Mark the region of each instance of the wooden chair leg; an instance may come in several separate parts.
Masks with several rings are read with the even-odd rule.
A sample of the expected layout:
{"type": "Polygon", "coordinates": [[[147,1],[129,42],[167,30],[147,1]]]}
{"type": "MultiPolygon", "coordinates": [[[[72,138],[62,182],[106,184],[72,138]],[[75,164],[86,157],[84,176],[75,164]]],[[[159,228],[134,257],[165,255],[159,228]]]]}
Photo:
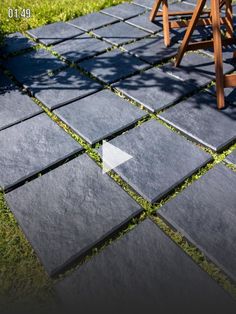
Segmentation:
{"type": "Polygon", "coordinates": [[[163,0],[163,8],[162,6],[163,14],[163,26],[164,38],[164,42],[166,46],[166,47],[170,46],[170,27],[169,22],[168,5],[168,0],[163,0]]]}
{"type": "Polygon", "coordinates": [[[233,15],[232,4],[231,0],[225,0],[226,12],[226,31],[227,29],[226,36],[229,38],[233,38],[234,36],[234,32],[233,19],[233,15]]]}
{"type": "Polygon", "coordinates": [[[155,18],[161,4],[162,0],[155,0],[155,2],[152,8],[149,18],[150,21],[153,22],[155,18]]]}
{"type": "Polygon", "coordinates": [[[217,105],[218,109],[220,109],[224,108],[225,104],[224,95],[224,81],[223,68],[222,47],[222,41],[220,29],[220,12],[219,8],[220,2],[219,0],[211,0],[212,21],[213,37],[214,57],[215,61],[216,83],[217,105]]]}
{"type": "Polygon", "coordinates": [[[183,40],[178,52],[176,59],[175,64],[176,67],[180,65],[182,59],[188,45],[193,32],[198,22],[205,5],[206,1],[207,0],[198,0],[196,7],[193,12],[193,14],[183,40]]]}

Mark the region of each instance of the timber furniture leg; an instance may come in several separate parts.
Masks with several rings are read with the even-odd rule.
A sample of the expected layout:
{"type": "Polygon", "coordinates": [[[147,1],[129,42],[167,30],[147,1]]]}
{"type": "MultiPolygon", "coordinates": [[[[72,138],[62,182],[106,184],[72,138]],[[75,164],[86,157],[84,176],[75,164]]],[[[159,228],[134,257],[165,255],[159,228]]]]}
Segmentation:
{"type": "Polygon", "coordinates": [[[152,8],[149,19],[150,19],[151,22],[153,22],[156,16],[162,1],[163,0],[155,0],[155,2],[152,8]]]}
{"type": "Polygon", "coordinates": [[[226,31],[227,29],[226,36],[229,38],[233,38],[234,36],[233,18],[232,2],[231,0],[225,0],[226,12],[226,31]]]}
{"type": "Polygon", "coordinates": [[[162,6],[163,12],[163,26],[164,38],[164,42],[166,47],[170,46],[170,30],[168,10],[168,0],[163,0],[163,8],[162,6]]]}

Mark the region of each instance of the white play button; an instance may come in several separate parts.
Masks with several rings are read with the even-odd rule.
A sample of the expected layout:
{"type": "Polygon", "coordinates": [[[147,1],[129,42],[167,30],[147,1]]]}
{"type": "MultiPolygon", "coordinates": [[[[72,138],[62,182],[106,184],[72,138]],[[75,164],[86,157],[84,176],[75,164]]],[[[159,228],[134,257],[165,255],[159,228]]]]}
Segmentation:
{"type": "Polygon", "coordinates": [[[128,154],[117,147],[105,141],[103,141],[102,150],[103,166],[102,164],[103,172],[104,173],[105,173],[113,169],[127,161],[133,158],[134,157],[128,154]]]}

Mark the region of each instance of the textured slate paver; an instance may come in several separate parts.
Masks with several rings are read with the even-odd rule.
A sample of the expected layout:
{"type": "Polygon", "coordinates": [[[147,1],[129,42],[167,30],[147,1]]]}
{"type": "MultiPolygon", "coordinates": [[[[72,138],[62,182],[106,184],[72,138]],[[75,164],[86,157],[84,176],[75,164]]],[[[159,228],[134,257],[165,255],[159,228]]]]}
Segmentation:
{"type": "Polygon", "coordinates": [[[234,150],[227,158],[226,160],[230,163],[234,163],[236,166],[236,150],[234,150]]]}
{"type": "Polygon", "coordinates": [[[145,115],[145,113],[127,102],[111,92],[112,91],[104,90],[94,94],[78,101],[74,102],[55,111],[56,114],[64,121],[76,132],[89,142],[91,144],[107,137],[112,134],[125,128],[145,115]]]}
{"type": "Polygon", "coordinates": [[[0,131],[0,144],[1,148],[0,153],[0,170],[1,174],[0,181],[0,186],[3,188],[8,188],[14,185],[18,182],[25,179],[30,176],[39,172],[53,164],[81,150],[81,146],[67,134],[54,122],[45,114],[41,114],[5,130],[0,131]]]}
{"type": "Polygon", "coordinates": [[[18,32],[5,36],[5,37],[1,46],[0,44],[0,53],[4,55],[10,54],[11,53],[15,53],[19,51],[27,49],[34,46],[35,44],[34,42],[30,40],[19,32],[18,32]]]}
{"type": "Polygon", "coordinates": [[[53,49],[55,51],[65,58],[66,59],[72,62],[76,62],[84,59],[90,57],[97,55],[99,53],[105,52],[111,45],[105,42],[95,38],[91,37],[87,34],[83,34],[70,40],[60,43],[59,44],[54,46],[53,49]]]}
{"type": "Polygon", "coordinates": [[[50,24],[37,28],[27,31],[28,34],[34,38],[47,46],[50,45],[61,42],[62,41],[79,35],[83,33],[82,31],[77,28],[73,27],[73,26],[63,22],[58,22],[56,23],[50,24]]]}
{"type": "Polygon", "coordinates": [[[101,38],[102,38],[110,43],[117,45],[124,44],[134,40],[142,38],[148,35],[149,33],[123,22],[119,22],[109,26],[95,30],[95,31],[92,32],[97,36],[101,38]]]}
{"type": "MultiPolygon", "coordinates": [[[[163,71],[177,77],[186,82],[200,88],[201,87],[211,82],[215,77],[215,65],[213,59],[201,54],[197,53],[191,53],[185,55],[179,67],[175,67],[172,63],[170,63],[160,68],[163,70],[163,71]]],[[[234,70],[232,66],[228,64],[224,64],[224,73],[234,70]]]]}
{"type": "MultiPolygon", "coordinates": [[[[226,102],[226,106],[228,104],[230,106],[236,106],[236,89],[234,88],[225,88],[224,91],[225,98],[226,102]]],[[[209,91],[209,92],[216,96],[216,89],[215,85],[213,86],[207,90],[209,91]]]]}
{"type": "Polygon", "coordinates": [[[117,313],[156,313],[158,308],[158,313],[185,313],[216,312],[233,313],[235,306],[235,302],[205,273],[182,251],[149,219],[140,224],[133,230],[106,248],[99,254],[86,263],[65,279],[57,283],[56,290],[59,296],[64,303],[66,310],[74,313],[79,308],[89,313],[98,311],[102,313],[110,313],[112,308],[117,313]]]}
{"type": "Polygon", "coordinates": [[[21,91],[9,80],[0,72],[0,130],[1,130],[7,127],[23,120],[39,113],[43,110],[25,93],[21,91]]]}
{"type": "Polygon", "coordinates": [[[131,4],[127,3],[124,3],[119,5],[110,7],[102,10],[101,12],[117,18],[121,20],[125,20],[141,14],[145,12],[145,8],[131,4]]]}
{"type": "Polygon", "coordinates": [[[123,48],[127,50],[130,53],[142,59],[147,62],[152,64],[156,63],[161,62],[164,60],[175,56],[177,52],[178,44],[171,45],[170,47],[166,47],[164,44],[163,38],[159,36],[154,36],[156,37],[149,37],[145,38],[133,43],[124,46],[123,48]]]}
{"type": "MultiPolygon", "coordinates": [[[[132,130],[110,141],[110,143],[131,155],[133,158],[114,169],[118,174],[134,188],[138,193],[151,202],[155,202],[165,195],[185,179],[210,160],[210,156],[180,136],[159,123],[155,120],[151,120],[132,130]]],[[[102,152],[100,147],[99,152],[102,152]]]]}
{"type": "Polygon", "coordinates": [[[65,67],[66,64],[61,61],[47,51],[45,50],[39,50],[37,51],[32,51],[22,55],[16,56],[8,60],[4,61],[4,65],[8,68],[18,81],[27,86],[31,85],[35,80],[37,80],[40,75],[45,74],[49,72],[57,70],[60,68],[65,67]]]}
{"type": "Polygon", "coordinates": [[[185,95],[193,91],[195,87],[177,79],[174,77],[164,73],[160,69],[154,68],[146,71],[142,73],[123,80],[113,85],[132,99],[140,103],[144,106],[151,111],[154,111],[162,109],[176,102],[185,95]]]}
{"type": "Polygon", "coordinates": [[[82,16],[72,20],[68,21],[67,23],[79,28],[85,31],[90,31],[94,29],[99,28],[106,25],[111,24],[117,21],[119,21],[118,19],[111,16],[105,15],[100,13],[100,12],[96,12],[94,13],[82,16]]]}
{"type": "Polygon", "coordinates": [[[113,50],[98,56],[90,60],[85,60],[78,65],[88,72],[92,73],[93,75],[106,83],[112,83],[118,80],[141,70],[145,69],[149,67],[149,65],[143,61],[142,61],[137,58],[126,53],[122,52],[118,50],[113,50]]]}
{"type": "Polygon", "coordinates": [[[160,214],[195,243],[202,250],[222,267],[229,274],[235,279],[236,277],[236,232],[235,228],[236,218],[236,196],[235,192],[236,180],[236,173],[221,164],[215,167],[172,200],[161,208],[158,212],[160,214]]]}
{"type": "Polygon", "coordinates": [[[91,94],[101,89],[102,85],[80,73],[77,69],[68,68],[52,76],[48,75],[42,76],[36,80],[31,85],[29,89],[31,93],[47,106],[48,108],[53,109],[60,106],[91,94]]]}
{"type": "Polygon", "coordinates": [[[102,170],[86,154],[79,157],[35,180],[7,194],[6,198],[9,205],[29,240],[42,261],[46,269],[51,275],[69,262],[83,253],[127,221],[141,210],[138,204],[129,197],[110,177],[102,174],[102,170]]]}
{"type": "Polygon", "coordinates": [[[158,32],[162,30],[162,23],[158,22],[160,23],[153,21],[155,22],[150,22],[149,17],[150,13],[148,12],[145,14],[143,14],[136,17],[130,19],[125,22],[136,27],[137,27],[154,34],[154,33],[158,32]]]}
{"type": "Polygon", "coordinates": [[[134,0],[133,2],[134,4],[142,6],[146,8],[151,9],[154,3],[153,0],[134,0]]]}
{"type": "Polygon", "coordinates": [[[190,137],[203,144],[206,145],[216,151],[219,151],[231,143],[236,139],[236,106],[230,106],[224,110],[218,110],[216,98],[206,92],[203,92],[193,96],[160,114],[160,118],[172,125],[186,134],[190,137]]]}

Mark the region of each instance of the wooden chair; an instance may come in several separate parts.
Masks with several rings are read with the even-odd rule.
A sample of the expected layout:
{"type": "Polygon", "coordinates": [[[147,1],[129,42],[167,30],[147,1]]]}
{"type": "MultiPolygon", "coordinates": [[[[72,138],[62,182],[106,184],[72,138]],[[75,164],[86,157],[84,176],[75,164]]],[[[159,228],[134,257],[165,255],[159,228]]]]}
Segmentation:
{"type": "MultiPolygon", "coordinates": [[[[149,19],[153,22],[156,17],[162,16],[163,23],[164,41],[165,45],[168,46],[170,45],[170,30],[176,28],[187,27],[190,21],[186,20],[182,20],[181,18],[186,17],[191,17],[193,13],[193,10],[189,11],[185,11],[173,12],[169,11],[168,0],[155,0],[149,19]],[[178,19],[176,20],[169,20],[169,17],[178,17],[178,19]],[[162,4],[162,12],[158,12],[161,6],[162,4]]],[[[207,23],[209,23],[209,19],[203,19],[198,22],[199,25],[204,25],[207,23]]],[[[205,10],[200,14],[207,16],[205,17],[209,17],[210,13],[210,11],[209,10],[205,10]]]]}
{"type": "MultiPolygon", "coordinates": [[[[210,18],[212,26],[213,34],[213,39],[199,42],[189,43],[192,34],[195,28],[198,23],[205,4],[207,0],[198,0],[196,7],[194,11],[188,27],[181,45],[178,52],[176,59],[175,66],[179,66],[183,57],[185,52],[189,50],[203,49],[213,47],[214,51],[215,68],[216,76],[216,83],[217,105],[218,109],[221,109],[225,107],[224,88],[229,87],[236,87],[236,74],[232,74],[226,75],[223,74],[223,68],[222,45],[226,46],[227,45],[236,43],[236,37],[234,36],[233,21],[232,4],[232,0],[211,0],[210,18]],[[221,25],[223,22],[226,26],[226,38],[222,39],[221,30],[221,25]],[[225,17],[221,18],[221,9],[225,6],[225,17]]],[[[232,57],[236,59],[236,53],[235,51],[232,57]]]]}

